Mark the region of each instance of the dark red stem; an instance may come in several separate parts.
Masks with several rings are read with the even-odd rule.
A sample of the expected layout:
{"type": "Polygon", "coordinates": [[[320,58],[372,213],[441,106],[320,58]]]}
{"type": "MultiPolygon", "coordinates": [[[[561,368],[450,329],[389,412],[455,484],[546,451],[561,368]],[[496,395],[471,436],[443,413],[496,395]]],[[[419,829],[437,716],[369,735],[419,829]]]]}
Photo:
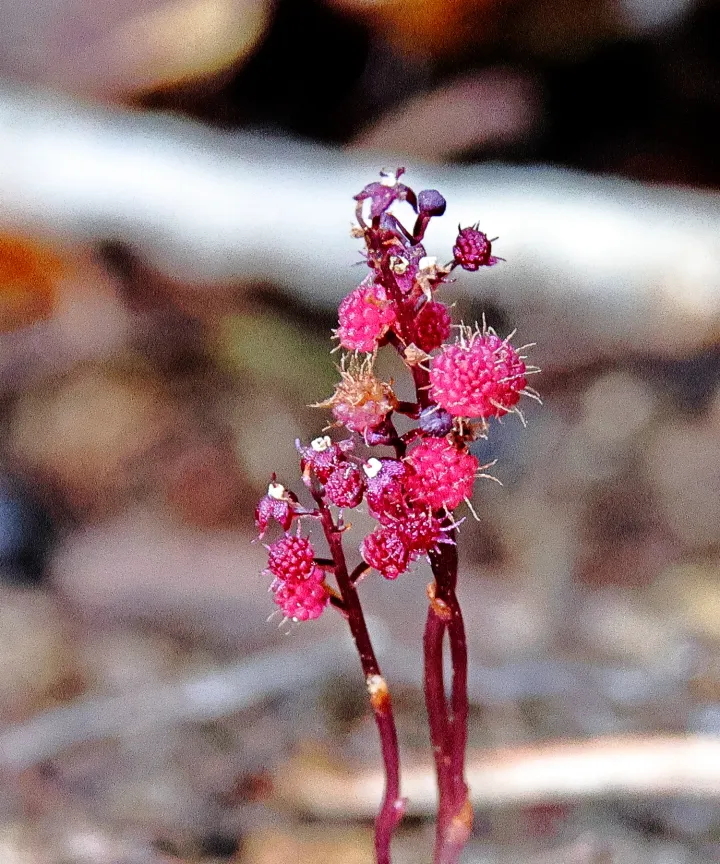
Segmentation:
{"type": "MultiPolygon", "coordinates": [[[[381,743],[381,748],[385,774],[385,788],[382,804],[375,822],[375,850],[377,864],[391,864],[391,837],[404,812],[405,802],[400,793],[400,768],[398,740],[389,692],[374,651],[354,581],[348,571],[340,532],[322,495],[314,490],[313,494],[320,510],[323,529],[335,564],[335,574],[338,587],[343,603],[343,612],[347,620],[359,654],[381,743]]],[[[351,574],[357,579],[360,567],[351,574]]]]}
{"type": "MultiPolygon", "coordinates": [[[[434,860],[435,864],[456,864],[472,830],[472,814],[465,777],[465,757],[469,708],[467,692],[467,648],[463,618],[456,594],[458,560],[455,542],[441,544],[429,554],[435,581],[428,589],[430,601],[424,639],[425,665],[425,694],[438,783],[438,814],[434,860]],[[452,668],[451,698],[449,705],[445,692],[443,661],[443,646],[446,632],[449,639],[452,668]]],[[[449,532],[448,539],[455,541],[454,532],[449,532]]]]}

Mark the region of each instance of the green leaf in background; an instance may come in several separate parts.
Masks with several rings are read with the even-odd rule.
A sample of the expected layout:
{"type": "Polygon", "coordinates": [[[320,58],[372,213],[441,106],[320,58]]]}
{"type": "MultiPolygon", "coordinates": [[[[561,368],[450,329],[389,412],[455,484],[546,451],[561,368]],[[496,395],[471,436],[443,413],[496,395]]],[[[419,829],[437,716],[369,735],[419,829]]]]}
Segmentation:
{"type": "Polygon", "coordinates": [[[264,315],[231,315],[222,320],[218,334],[218,359],[227,368],[236,373],[241,372],[251,376],[257,384],[276,388],[305,404],[324,398],[333,389],[337,376],[330,352],[332,345],[330,338],[323,339],[301,327],[268,313],[264,315]]]}

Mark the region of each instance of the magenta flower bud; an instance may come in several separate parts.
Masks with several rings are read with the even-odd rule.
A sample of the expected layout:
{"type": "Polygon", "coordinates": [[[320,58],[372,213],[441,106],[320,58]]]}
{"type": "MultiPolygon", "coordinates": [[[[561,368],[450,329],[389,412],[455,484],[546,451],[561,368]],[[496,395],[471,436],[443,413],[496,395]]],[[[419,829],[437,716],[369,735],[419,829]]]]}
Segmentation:
{"type": "Polygon", "coordinates": [[[350,463],[348,463],[333,472],[325,483],[325,494],[332,503],[341,508],[354,508],[362,501],[364,487],[364,475],[358,468],[350,463]]]}
{"type": "Polygon", "coordinates": [[[285,532],[289,531],[294,515],[294,510],[297,499],[295,495],[287,490],[280,484],[276,482],[275,475],[273,475],[267,494],[261,499],[256,508],[255,515],[255,524],[259,531],[259,539],[263,537],[271,521],[277,521],[285,532]]]}
{"type": "Polygon", "coordinates": [[[380,527],[365,537],[361,546],[361,554],[365,562],[371,567],[377,570],[386,579],[393,580],[406,571],[410,563],[409,550],[404,539],[398,531],[391,527],[380,527]]]}
{"type": "Polygon", "coordinates": [[[432,300],[424,305],[416,317],[414,323],[414,342],[417,347],[427,353],[439,348],[450,335],[452,322],[450,314],[445,304],[432,300]]]}
{"type": "Polygon", "coordinates": [[[511,411],[519,401],[526,387],[528,370],[524,360],[507,339],[501,339],[494,331],[474,332],[465,330],[458,342],[444,347],[430,362],[430,394],[432,399],[454,417],[501,417],[511,411]]]}
{"type": "Polygon", "coordinates": [[[502,259],[492,256],[492,247],[491,242],[487,235],[475,227],[468,227],[460,230],[453,248],[454,262],[467,271],[476,271],[482,266],[492,266],[502,259]]]}
{"type": "Polygon", "coordinates": [[[405,486],[405,482],[410,470],[406,464],[400,460],[391,458],[385,458],[379,459],[371,457],[362,467],[365,474],[366,500],[370,514],[383,523],[395,520],[406,508],[408,504],[407,492],[405,486]]]}
{"type": "Polygon", "coordinates": [[[409,491],[415,501],[425,503],[434,510],[445,508],[449,511],[454,509],[465,499],[471,498],[475,478],[479,465],[477,458],[444,438],[426,438],[411,450],[406,459],[415,471],[408,478],[409,491]]]}
{"type": "Polygon", "coordinates": [[[321,436],[314,439],[309,446],[302,445],[298,439],[295,443],[301,458],[300,464],[302,472],[311,471],[315,474],[319,481],[324,483],[335,469],[346,463],[346,454],[353,449],[355,443],[350,439],[346,439],[334,444],[328,436],[321,436]]]}

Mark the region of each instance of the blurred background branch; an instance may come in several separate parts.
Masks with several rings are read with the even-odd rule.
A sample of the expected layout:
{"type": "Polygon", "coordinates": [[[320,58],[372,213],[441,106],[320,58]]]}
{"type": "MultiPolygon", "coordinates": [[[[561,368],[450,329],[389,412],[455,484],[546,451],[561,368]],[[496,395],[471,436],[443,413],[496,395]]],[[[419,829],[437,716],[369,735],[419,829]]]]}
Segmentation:
{"type": "MultiPolygon", "coordinates": [[[[362,277],[354,242],[348,238],[347,201],[379,163],[397,157],[342,153],[285,139],[221,134],[173,117],[86,106],[31,91],[5,88],[0,95],[0,219],[26,231],[85,241],[121,241],[129,244],[148,262],[176,278],[210,285],[269,280],[313,306],[331,306],[362,277]]],[[[426,170],[413,167],[417,185],[433,183],[452,201],[447,220],[430,235],[433,246],[450,247],[455,224],[481,221],[484,229],[500,236],[495,249],[510,262],[494,269],[482,282],[485,299],[501,298],[524,333],[535,319],[557,321],[583,337],[587,352],[607,352],[620,343],[635,351],[682,354],[712,343],[720,331],[720,194],[646,185],[545,167],[525,168],[479,165],[426,170]]],[[[550,346],[540,335],[544,360],[562,357],[562,339],[550,346]]]]}

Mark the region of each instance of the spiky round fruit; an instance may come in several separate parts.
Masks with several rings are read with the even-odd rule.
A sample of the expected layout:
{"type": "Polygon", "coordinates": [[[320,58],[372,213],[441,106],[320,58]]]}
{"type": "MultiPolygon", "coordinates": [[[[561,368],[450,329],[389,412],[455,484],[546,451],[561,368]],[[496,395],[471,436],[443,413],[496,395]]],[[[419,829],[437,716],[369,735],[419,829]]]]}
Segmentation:
{"type": "Polygon", "coordinates": [[[325,484],[325,492],[329,500],[338,507],[345,508],[352,508],[357,506],[362,500],[364,488],[364,475],[358,468],[351,464],[347,464],[332,472],[325,484]]]}
{"type": "Polygon", "coordinates": [[[452,322],[451,316],[445,304],[435,301],[428,301],[422,308],[415,319],[414,326],[415,330],[413,340],[416,346],[426,353],[430,352],[440,347],[450,335],[452,322]]]}
{"type": "Polygon", "coordinates": [[[406,571],[410,563],[409,550],[404,539],[395,527],[381,526],[365,537],[361,546],[361,554],[364,561],[387,579],[393,580],[406,571]]]}
{"type": "Polygon", "coordinates": [[[381,285],[372,284],[368,286],[360,286],[343,299],[339,308],[339,325],[335,334],[345,350],[369,353],[375,350],[379,342],[397,318],[391,302],[387,297],[385,289],[381,285]]]}
{"type": "Polygon", "coordinates": [[[411,497],[416,501],[425,503],[435,510],[443,508],[453,510],[466,498],[471,497],[475,476],[480,464],[474,456],[445,438],[429,438],[422,441],[410,451],[406,459],[415,471],[408,476],[407,483],[411,497]]]}
{"type": "Polygon", "coordinates": [[[473,333],[468,339],[464,335],[459,342],[445,347],[442,352],[433,358],[430,365],[430,397],[451,415],[470,418],[477,417],[485,418],[503,416],[517,404],[526,385],[526,364],[513,346],[492,331],[473,333]]]}
{"type": "Polygon", "coordinates": [[[468,227],[460,230],[453,248],[454,262],[467,271],[476,271],[482,266],[492,266],[500,260],[492,255],[492,243],[485,233],[474,227],[468,227]]]}
{"type": "Polygon", "coordinates": [[[398,530],[411,556],[425,554],[437,546],[443,537],[442,525],[430,510],[414,509],[409,510],[398,523],[398,530]]]}
{"type": "Polygon", "coordinates": [[[274,601],[282,611],[285,617],[297,621],[304,621],[318,618],[323,612],[329,601],[329,594],[324,582],[324,577],[321,569],[315,566],[308,576],[302,579],[291,578],[285,580],[277,579],[272,587],[274,601]]]}
{"type": "Polygon", "coordinates": [[[276,577],[281,580],[298,579],[305,579],[316,570],[315,560],[315,551],[309,539],[299,535],[287,535],[278,540],[269,547],[268,570],[276,577]]]}

